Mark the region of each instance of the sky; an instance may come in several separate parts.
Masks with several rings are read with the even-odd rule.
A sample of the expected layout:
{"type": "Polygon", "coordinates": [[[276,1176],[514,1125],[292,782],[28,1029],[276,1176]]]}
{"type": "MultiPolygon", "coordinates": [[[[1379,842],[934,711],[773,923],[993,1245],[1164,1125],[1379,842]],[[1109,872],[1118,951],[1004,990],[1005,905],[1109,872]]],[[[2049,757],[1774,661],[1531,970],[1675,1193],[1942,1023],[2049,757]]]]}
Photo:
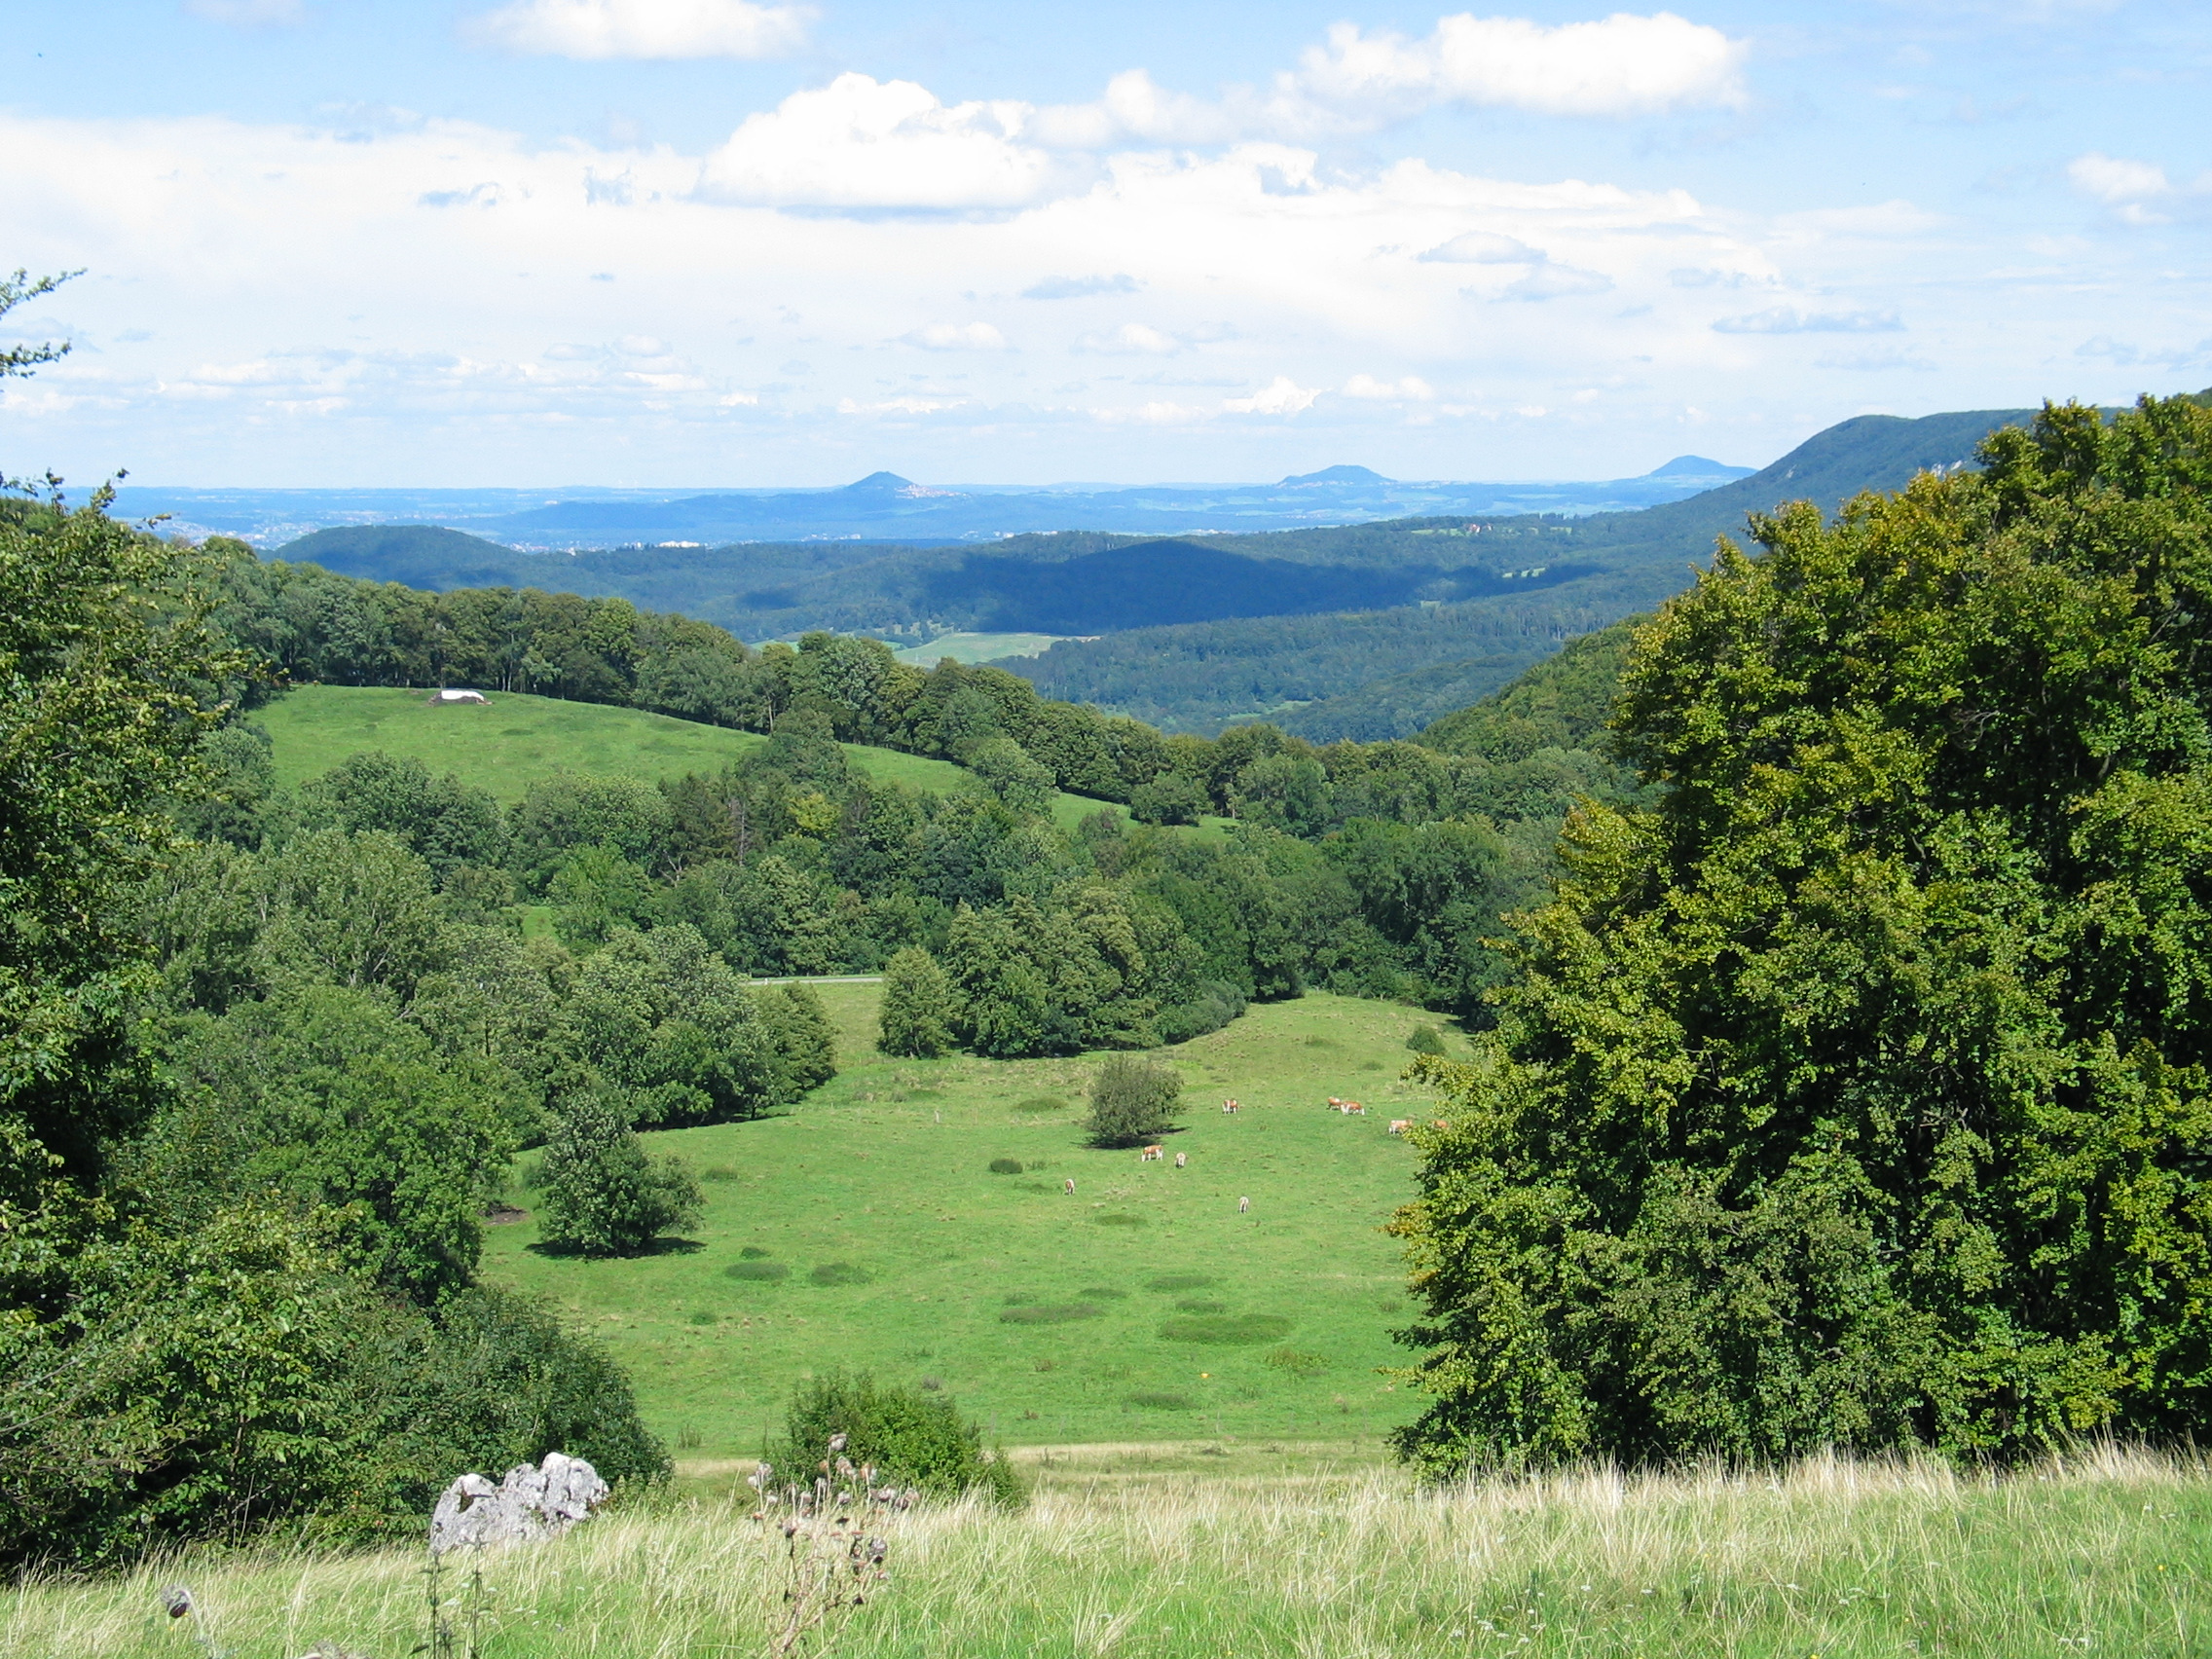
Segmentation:
{"type": "Polygon", "coordinates": [[[66,360],[0,388],[0,470],[184,487],[826,486],[887,468],[929,483],[1255,481],[1345,462],[1406,479],[1566,479],[1633,476],[1686,452],[1759,466],[1836,420],[2198,389],[2212,378],[2212,6],[2122,0],[1729,1],[1617,14],[1571,2],[1448,14],[1405,0],[1137,0],[1088,7],[1009,0],[12,0],[0,49],[1,270],[84,273],[0,319],[0,343],[70,340],[66,360]]]}

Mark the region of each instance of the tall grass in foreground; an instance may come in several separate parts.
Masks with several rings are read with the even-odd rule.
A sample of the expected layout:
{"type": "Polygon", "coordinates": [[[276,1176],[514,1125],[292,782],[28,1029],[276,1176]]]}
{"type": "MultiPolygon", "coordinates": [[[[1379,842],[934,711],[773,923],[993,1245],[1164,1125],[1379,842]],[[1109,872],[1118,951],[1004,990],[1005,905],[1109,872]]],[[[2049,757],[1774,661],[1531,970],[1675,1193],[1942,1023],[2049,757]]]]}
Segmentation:
{"type": "MultiPolygon", "coordinates": [[[[1814,1656],[2204,1655],[2212,1645],[2212,1470],[2109,1451],[1997,1483],[1932,1466],[1812,1461],[1775,1478],[1714,1473],[1644,1479],[1598,1473],[1420,1493],[1388,1473],[1097,1481],[1063,1476],[1019,1515],[969,1504],[914,1512],[891,1530],[891,1583],[835,1636],[837,1655],[1051,1656],[1282,1655],[1328,1659],[1435,1654],[1814,1656]]],[[[485,1557],[489,1656],[758,1654],[766,1643],[775,1567],[746,1508],[691,1498],[658,1513],[604,1516],[562,1541],[485,1557]]],[[[294,1659],[313,1650],[397,1659],[423,1638],[422,1556],[394,1552],[335,1559],[269,1554],[171,1563],[126,1579],[21,1587],[0,1606],[0,1653],[57,1659],[186,1653],[193,1644],[159,1609],[162,1585],[188,1582],[207,1615],[212,1642],[238,1659],[294,1659]]]]}

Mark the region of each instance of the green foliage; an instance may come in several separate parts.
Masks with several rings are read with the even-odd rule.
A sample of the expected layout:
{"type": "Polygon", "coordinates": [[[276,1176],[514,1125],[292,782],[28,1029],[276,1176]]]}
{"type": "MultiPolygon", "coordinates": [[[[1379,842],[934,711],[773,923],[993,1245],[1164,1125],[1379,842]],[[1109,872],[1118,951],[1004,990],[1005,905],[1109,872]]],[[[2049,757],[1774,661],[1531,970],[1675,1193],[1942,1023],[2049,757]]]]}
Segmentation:
{"type": "Polygon", "coordinates": [[[1448,1051],[1443,1035],[1435,1026],[1423,1023],[1416,1026],[1407,1039],[1406,1048],[1416,1054],[1444,1055],[1448,1051]]]}
{"type": "Polygon", "coordinates": [[[1982,446],[1982,473],[1920,478],[1900,497],[1860,498],[1831,526],[1807,505],[1756,522],[1757,555],[1733,550],[1640,634],[1617,715],[1616,741],[1658,790],[1643,811],[1594,806],[1575,822],[1559,900],[1530,916],[1497,1028],[1469,1064],[1417,1063],[1453,1100],[1449,1129],[1416,1132],[1427,1155],[1418,1200],[1397,1219],[1427,1311],[1404,1336],[1426,1356],[1407,1375],[1432,1401],[1399,1444],[1425,1468],[1930,1446],[1955,1456],[2021,1458],[2097,1431],[2182,1438],[2206,1420],[2212,1238],[2212,1034],[2201,1008],[2211,886],[2200,829],[2212,791],[2206,653],[2212,412],[2150,399],[2111,424],[2071,405],[1982,446]]]}
{"type": "Polygon", "coordinates": [[[847,1436],[843,1455],[856,1465],[874,1464],[886,1484],[914,1487],[932,1497],[954,1498],[975,1492],[1002,1508],[1025,1506],[1028,1495],[1017,1472],[1004,1456],[983,1451],[980,1428],[963,1419],[953,1402],[919,1390],[877,1382],[871,1374],[836,1372],[799,1384],[791,1401],[782,1437],[764,1451],[781,1475],[807,1481],[835,1434],[847,1436]]]}
{"type": "Polygon", "coordinates": [[[1139,822],[1157,825],[1195,825],[1209,804],[1203,790],[1195,780],[1179,772],[1166,772],[1131,790],[1128,802],[1132,816],[1139,822]]]}
{"type": "Polygon", "coordinates": [[[878,1048],[885,1053],[904,1057],[935,1057],[949,1051],[953,1042],[953,1006],[950,982],[933,956],[916,946],[898,951],[885,967],[883,998],[879,1014],[878,1048]]]}
{"type": "Polygon", "coordinates": [[[1543,749],[1571,750],[1595,748],[1606,726],[1635,630],[1647,618],[1632,617],[1567,643],[1561,650],[1480,702],[1433,722],[1419,733],[1419,743],[1449,754],[1477,755],[1495,761],[1522,760],[1543,749]]]}
{"type": "Polygon", "coordinates": [[[489,792],[464,785],[452,775],[434,779],[420,760],[366,751],[350,756],[301,792],[303,821],[312,827],[333,827],[355,832],[381,831],[395,835],[441,877],[459,865],[498,865],[504,858],[507,835],[498,803],[489,792]]]}
{"type": "Polygon", "coordinates": [[[988,1165],[990,1172],[997,1174],[1014,1175],[1022,1173],[1024,1167],[1020,1161],[1009,1158],[994,1158],[988,1165]]]}
{"type": "Polygon", "coordinates": [[[1090,1144],[1102,1147],[1125,1147],[1143,1144],[1174,1127],[1183,1085],[1180,1077],[1170,1066],[1137,1055],[1116,1054],[1108,1057],[1094,1076],[1089,1090],[1089,1111],[1085,1129],[1090,1144]]]}
{"type": "Polygon", "coordinates": [[[563,1100],[555,1111],[542,1161],[541,1235],[548,1244],[587,1256],[628,1256],[647,1250],[661,1235],[695,1222],[705,1201],[697,1182],[679,1158],[648,1155],[640,1144],[621,1107],[602,1092],[590,1091],[563,1100]]]}

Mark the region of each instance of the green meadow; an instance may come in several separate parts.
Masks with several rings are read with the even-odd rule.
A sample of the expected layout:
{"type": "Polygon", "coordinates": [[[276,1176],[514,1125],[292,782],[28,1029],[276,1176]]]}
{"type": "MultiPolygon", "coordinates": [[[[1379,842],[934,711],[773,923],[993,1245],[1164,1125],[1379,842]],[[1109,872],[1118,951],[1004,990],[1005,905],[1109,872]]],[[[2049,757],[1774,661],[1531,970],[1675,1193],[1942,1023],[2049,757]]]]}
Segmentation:
{"type": "MultiPolygon", "coordinates": [[[[1409,1313],[1395,1243],[1378,1230],[1409,1193],[1415,1153],[1386,1131],[1389,1119],[1429,1113],[1429,1098],[1400,1080],[1417,1010],[1325,995],[1255,1008],[1222,1031],[1162,1052],[1186,1079],[1187,1116],[1159,1163],[1085,1146],[1079,1119],[1096,1056],[1024,1061],[887,1059],[872,1049],[876,984],[820,986],[841,1031],[841,1074],[784,1116],[648,1136],[702,1174],[709,1206],[694,1235],[644,1259],[589,1261],[541,1254],[530,1220],[489,1230],[486,1277],[550,1296],[631,1368],[648,1422],[688,1461],[750,1456],[798,1378],[841,1365],[942,1389],[1007,1444],[1146,1441],[1205,1435],[1327,1441],[1368,1450],[1416,1404],[1377,1370],[1409,1357],[1387,1335],[1409,1313]],[[1366,1102],[1364,1118],[1328,1109],[1330,1094],[1366,1102]]],[[[513,1201],[530,1208],[527,1154],[513,1201]]]]}
{"type": "MultiPolygon", "coordinates": [[[[532,782],[561,769],[592,776],[627,775],[654,779],[714,771],[763,744],[762,736],[630,709],[495,691],[486,705],[436,705],[421,689],[305,684],[293,688],[252,716],[272,736],[278,784],[292,788],[359,752],[376,751],[420,760],[434,773],[451,773],[509,803],[521,798],[532,782]]],[[[858,768],[871,778],[942,793],[959,788],[969,774],[955,763],[866,745],[841,745],[858,768]]],[[[1053,803],[1053,821],[1066,830],[1106,803],[1062,793],[1053,803]]]]}
{"type": "Polygon", "coordinates": [[[941,636],[927,645],[903,648],[894,653],[903,661],[925,669],[934,668],[939,661],[948,658],[966,664],[988,662],[1011,657],[1039,655],[1063,637],[1034,633],[986,633],[961,632],[941,636]]]}

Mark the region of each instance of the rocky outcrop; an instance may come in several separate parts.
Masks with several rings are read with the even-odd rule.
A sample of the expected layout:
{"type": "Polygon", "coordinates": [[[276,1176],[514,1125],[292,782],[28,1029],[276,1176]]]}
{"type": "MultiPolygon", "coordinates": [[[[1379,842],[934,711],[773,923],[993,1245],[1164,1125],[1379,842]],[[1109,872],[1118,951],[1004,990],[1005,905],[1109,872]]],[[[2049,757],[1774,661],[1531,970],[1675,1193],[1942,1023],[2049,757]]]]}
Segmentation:
{"type": "Polygon", "coordinates": [[[555,1536],[588,1518],[610,1491],[588,1461],[552,1452],[535,1468],[526,1463],[509,1470],[498,1486],[476,1472],[461,1475],[440,1496],[429,1526],[429,1547],[434,1556],[458,1547],[532,1541],[555,1536]]]}

